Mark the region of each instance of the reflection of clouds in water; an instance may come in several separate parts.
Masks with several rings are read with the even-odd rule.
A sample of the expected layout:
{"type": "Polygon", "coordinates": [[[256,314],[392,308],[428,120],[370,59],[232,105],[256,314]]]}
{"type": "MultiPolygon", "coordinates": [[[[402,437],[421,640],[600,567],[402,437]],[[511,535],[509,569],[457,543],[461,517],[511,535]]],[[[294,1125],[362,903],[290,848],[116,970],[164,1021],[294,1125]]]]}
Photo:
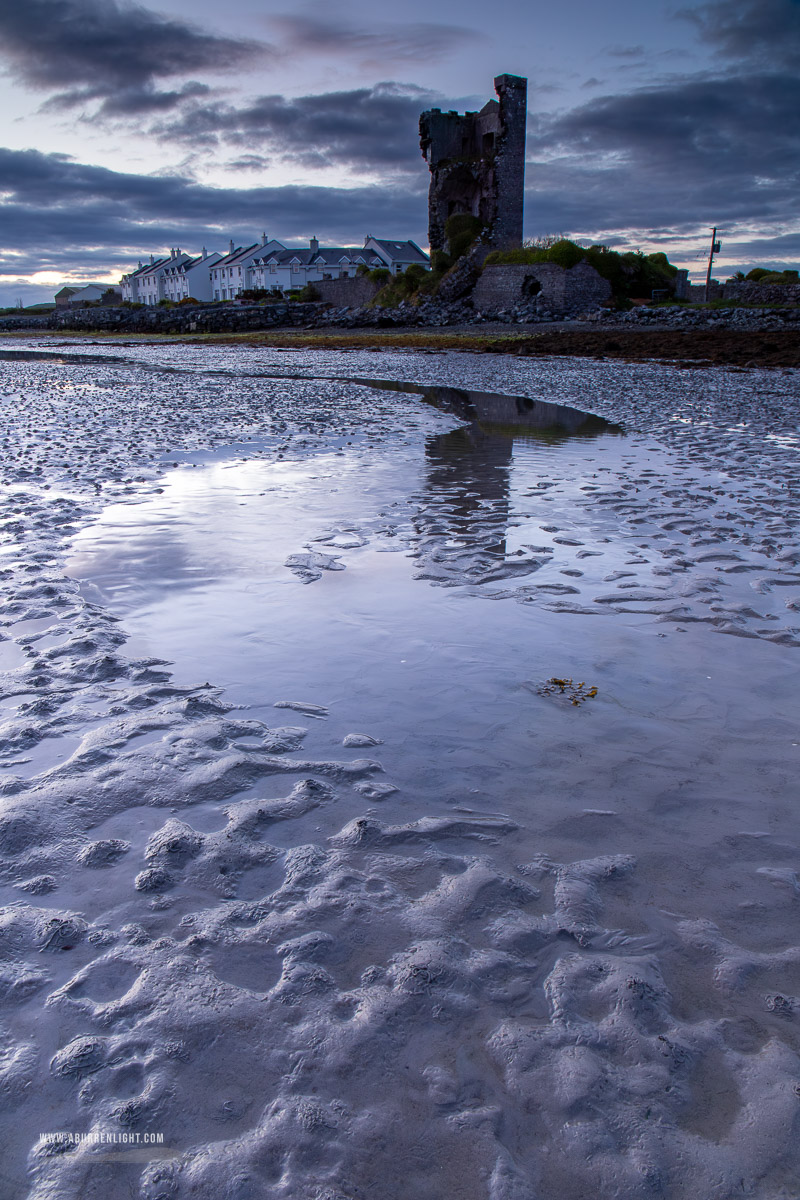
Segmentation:
{"type": "Polygon", "coordinates": [[[73,577],[90,581],[104,595],[128,606],[162,597],[171,590],[203,587],[241,577],[249,580],[286,581],[285,560],[308,542],[325,539],[335,512],[335,520],[355,527],[369,521],[388,489],[393,495],[401,483],[416,482],[413,469],[406,460],[400,474],[394,452],[378,451],[369,454],[320,453],[294,461],[224,461],[174,470],[164,478],[162,494],[137,505],[114,504],[75,539],[67,570],[73,577]]]}

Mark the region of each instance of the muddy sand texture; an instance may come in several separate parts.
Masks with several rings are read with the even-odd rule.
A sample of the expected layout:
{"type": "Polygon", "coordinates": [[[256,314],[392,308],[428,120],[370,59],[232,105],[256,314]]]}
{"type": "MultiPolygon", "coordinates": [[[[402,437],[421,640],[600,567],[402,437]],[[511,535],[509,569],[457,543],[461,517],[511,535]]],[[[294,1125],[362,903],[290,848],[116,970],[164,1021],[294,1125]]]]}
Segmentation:
{"type": "MultiPolygon", "coordinates": [[[[0,362],[4,435],[0,583],[2,743],[0,1013],[7,1041],[0,1062],[3,1196],[44,1200],[518,1200],[791,1199],[798,1191],[800,940],[797,925],[796,723],[791,682],[800,637],[798,377],[492,357],[385,355],[380,365],[392,377],[578,402],[625,426],[629,433],[583,444],[559,461],[531,440],[510,463],[506,445],[404,395],[341,381],[342,355],[251,353],[232,348],[135,346],[136,362],[0,362]],[[166,657],[134,652],[111,604],[90,600],[64,568],[72,547],[110,503],[134,516],[167,495],[200,477],[211,450],[229,445],[228,491],[244,512],[276,478],[293,483],[285,502],[303,511],[299,477],[328,472],[326,519],[302,520],[281,569],[296,610],[352,580],[371,548],[413,568],[421,638],[431,598],[478,606],[477,625],[524,630],[492,659],[506,674],[490,694],[492,720],[432,749],[414,721],[422,690],[409,696],[411,729],[359,712],[346,686],[280,688],[266,671],[257,678],[270,707],[257,718],[202,675],[186,683],[166,657]],[[601,694],[577,710],[537,693],[540,627],[551,664],[589,620],[592,633],[577,644],[601,694]],[[47,1129],[167,1134],[164,1150],[49,1147],[36,1139],[47,1129]],[[341,480],[349,463],[364,486],[344,519],[341,480]],[[520,713],[516,759],[500,714],[520,713]],[[528,520],[521,553],[504,544],[513,523],[528,520]],[[387,498],[367,469],[377,460],[395,489],[387,498]],[[244,457],[258,484],[236,490],[244,457]],[[669,670],[678,660],[689,678],[676,689],[669,670]],[[496,485],[516,474],[516,492],[496,485]]],[[[472,639],[452,659],[473,671],[472,691],[487,687],[472,639]]],[[[351,355],[346,369],[366,378],[376,359],[351,355]]],[[[260,547],[274,535],[255,509],[260,547]]]]}

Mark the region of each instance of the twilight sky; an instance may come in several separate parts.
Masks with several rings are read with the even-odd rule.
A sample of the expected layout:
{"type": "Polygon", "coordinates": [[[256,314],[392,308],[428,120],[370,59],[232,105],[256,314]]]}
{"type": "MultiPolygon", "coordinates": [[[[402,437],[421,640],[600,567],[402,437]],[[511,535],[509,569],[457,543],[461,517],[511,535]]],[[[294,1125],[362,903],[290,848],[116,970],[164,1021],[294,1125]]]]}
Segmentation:
{"type": "Polygon", "coordinates": [[[361,244],[366,233],[426,242],[428,169],[418,150],[417,119],[424,107],[475,109],[493,95],[492,78],[503,71],[529,77],[525,236],[556,232],[620,247],[666,250],[672,260],[699,275],[711,225],[720,226],[723,248],[717,275],[758,264],[789,266],[800,263],[800,0],[559,0],[405,0],[405,4],[265,0],[152,0],[152,7],[119,0],[0,0],[0,305],[48,299],[63,281],[115,280],[141,257],[176,246],[192,251],[254,241],[263,231],[291,245],[316,234],[324,244],[361,244]]]}

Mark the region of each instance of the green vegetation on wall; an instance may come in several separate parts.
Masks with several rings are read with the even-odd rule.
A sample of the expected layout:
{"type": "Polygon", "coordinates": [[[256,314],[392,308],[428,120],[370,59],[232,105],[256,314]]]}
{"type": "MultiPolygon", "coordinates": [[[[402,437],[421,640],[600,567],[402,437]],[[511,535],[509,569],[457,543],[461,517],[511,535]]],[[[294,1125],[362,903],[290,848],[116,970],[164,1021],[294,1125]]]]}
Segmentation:
{"type": "Polygon", "coordinates": [[[568,270],[585,260],[610,283],[615,297],[619,299],[649,296],[654,289],[670,288],[678,271],[662,252],[645,255],[638,251],[619,253],[604,245],[581,246],[567,238],[560,238],[551,242],[545,240],[507,251],[494,251],[487,256],[486,265],[531,265],[539,263],[553,263],[568,270]]]}
{"type": "Polygon", "coordinates": [[[378,281],[381,274],[385,275],[385,285],[372,302],[381,307],[395,307],[404,300],[417,301],[436,294],[441,280],[474,245],[484,228],[479,219],[465,212],[451,215],[444,226],[449,251],[434,250],[431,255],[431,270],[417,264],[410,265],[403,274],[393,276],[387,271],[382,273],[380,269],[369,272],[369,277],[378,281]]]}

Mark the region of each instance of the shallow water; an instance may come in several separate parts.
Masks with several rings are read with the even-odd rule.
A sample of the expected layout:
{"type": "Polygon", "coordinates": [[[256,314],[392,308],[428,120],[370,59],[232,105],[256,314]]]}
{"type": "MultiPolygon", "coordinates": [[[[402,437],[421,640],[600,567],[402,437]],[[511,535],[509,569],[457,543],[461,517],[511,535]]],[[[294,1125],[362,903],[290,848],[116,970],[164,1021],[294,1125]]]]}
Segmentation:
{"type": "Polygon", "coordinates": [[[4,846],[10,974],[4,1013],[12,1050],[5,1087],[19,1105],[8,1184],[21,1196],[28,1152],[32,1196],[185,1196],[390,1197],[795,1196],[800,965],[795,685],[800,577],[793,490],[798,485],[796,377],[564,362],[526,364],[460,356],[294,354],[161,346],[58,360],[11,360],[13,456],[7,462],[7,528],[19,552],[8,575],[3,647],[16,655],[3,677],[4,846]],[[85,1146],[57,1155],[33,1144],[45,1129],[165,1131],[165,1151],[85,1146]],[[562,695],[550,678],[574,680],[562,695]]]}

